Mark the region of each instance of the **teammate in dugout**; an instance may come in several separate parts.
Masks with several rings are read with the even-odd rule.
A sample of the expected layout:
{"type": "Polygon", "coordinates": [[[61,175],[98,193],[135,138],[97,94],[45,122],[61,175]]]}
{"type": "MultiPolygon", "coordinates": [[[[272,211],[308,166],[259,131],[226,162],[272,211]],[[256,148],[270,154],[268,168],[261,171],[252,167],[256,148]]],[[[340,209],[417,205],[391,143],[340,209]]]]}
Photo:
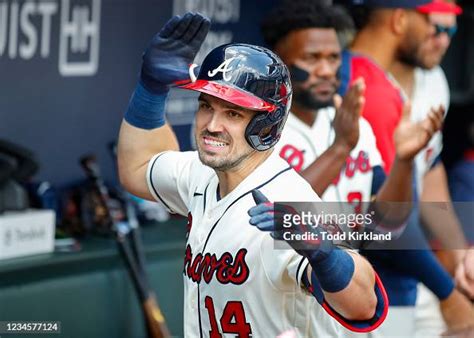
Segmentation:
{"type": "MultiPolygon", "coordinates": [[[[420,56],[416,63],[409,60],[399,60],[391,68],[392,73],[411,101],[413,114],[412,119],[417,120],[423,119],[430,107],[442,105],[448,108],[450,101],[450,94],[447,79],[440,64],[449,47],[452,39],[457,30],[456,17],[462,13],[462,9],[451,1],[445,0],[438,2],[438,12],[434,12],[429,15],[430,22],[435,26],[436,31],[428,40],[424,42],[420,50],[420,56]]],[[[440,157],[443,146],[442,135],[439,131],[424,150],[416,156],[417,184],[417,191],[422,202],[447,202],[448,207],[452,201],[449,194],[445,167],[440,157]]],[[[424,223],[433,223],[430,230],[441,243],[441,248],[454,249],[461,249],[468,246],[468,239],[464,238],[459,221],[453,211],[449,209],[442,215],[428,208],[426,215],[422,207],[421,214],[424,223]],[[445,216],[446,223],[439,223],[439,217],[445,216]]],[[[459,264],[464,260],[469,260],[468,256],[474,257],[474,247],[469,250],[452,250],[443,252],[443,259],[447,261],[446,265],[451,274],[455,275],[459,288],[465,291],[467,295],[474,299],[474,267],[467,264],[459,264]]]]}
{"type": "Polygon", "coordinates": [[[352,21],[341,7],[320,5],[317,1],[293,0],[284,1],[267,16],[262,26],[265,40],[290,68],[294,92],[294,97],[288,120],[280,141],[276,147],[281,157],[287,160],[312,186],[324,201],[345,202],[352,204],[356,212],[360,212],[362,202],[370,202],[376,194],[376,201],[399,202],[411,202],[411,179],[414,157],[428,142],[433,134],[441,128],[442,110],[433,110],[421,123],[411,123],[408,110],[400,122],[394,136],[397,153],[394,166],[387,180],[382,168],[382,159],[377,149],[375,137],[369,124],[361,115],[364,102],[365,83],[363,78],[356,79],[342,100],[336,93],[339,83],[337,73],[341,64],[341,48],[338,38],[338,33],[352,27],[352,21]]]}
{"type": "MultiPolygon", "coordinates": [[[[437,250],[436,253],[446,268],[455,279],[457,288],[465,292],[470,298],[474,300],[474,264],[469,264],[469,260],[474,259],[474,246],[469,250],[459,250],[470,247],[463,233],[461,225],[457,218],[451,203],[444,164],[441,160],[441,151],[443,147],[442,133],[438,132],[432,139],[427,147],[416,156],[416,172],[417,192],[421,202],[444,202],[445,208],[439,208],[440,203],[420,203],[420,216],[424,227],[429,229],[440,244],[439,248],[449,250],[437,250]]],[[[429,15],[429,22],[435,26],[436,30],[420,47],[417,58],[406,58],[399,60],[393,64],[390,70],[412,103],[412,119],[416,121],[424,118],[427,111],[432,107],[443,105],[447,113],[450,101],[450,96],[448,83],[440,64],[457,29],[457,16],[462,13],[462,9],[450,0],[439,0],[435,9],[429,15]]],[[[416,307],[416,336],[438,336],[452,324],[453,319],[448,318],[443,319],[442,314],[448,312],[444,303],[442,312],[440,310],[439,301],[421,282],[418,286],[418,293],[416,307]]],[[[457,311],[449,311],[456,320],[459,318],[460,305],[456,304],[450,304],[457,311]]],[[[465,323],[474,326],[474,312],[470,313],[470,322],[465,323]]]]}
{"type": "Polygon", "coordinates": [[[383,287],[369,263],[356,253],[336,248],[327,251],[317,250],[275,250],[270,234],[250,224],[248,210],[256,208],[251,192],[257,189],[273,201],[319,201],[318,197],[309,184],[272,150],[279,138],[289,112],[292,91],[287,68],[277,56],[267,49],[245,44],[231,44],[218,47],[207,55],[196,78],[188,69],[207,34],[210,21],[198,14],[188,13],[171,19],[152,40],[144,55],[140,80],[132,96],[120,130],[118,150],[118,160],[121,183],[132,193],[143,198],[161,200],[171,211],[188,217],[189,228],[183,273],[185,286],[184,329],[187,337],[229,335],[243,337],[263,337],[276,336],[291,329],[299,336],[338,336],[339,323],[358,331],[368,331],[380,325],[386,315],[387,301],[383,287]],[[175,136],[164,118],[166,97],[170,87],[178,83],[184,88],[199,91],[199,108],[196,114],[196,136],[197,152],[179,152],[175,136]]]}
{"type": "MultiPolygon", "coordinates": [[[[294,98],[287,124],[276,147],[283,158],[296,167],[322,197],[323,201],[336,201],[353,203],[357,211],[361,201],[368,202],[375,196],[375,201],[409,201],[412,197],[411,179],[414,167],[413,163],[415,155],[426,145],[435,131],[439,129],[443,115],[441,110],[431,112],[431,119],[427,117],[420,123],[411,122],[407,109],[394,134],[396,154],[397,155],[387,179],[381,167],[382,163],[370,125],[360,116],[364,97],[363,88],[364,83],[360,78],[354,81],[335,113],[332,101],[338,86],[337,72],[341,64],[341,47],[338,41],[338,33],[347,29],[349,18],[340,8],[322,6],[315,2],[294,0],[285,2],[268,14],[262,28],[266,42],[270,45],[290,68],[293,80],[294,98]]],[[[445,280],[451,282],[432,255],[418,253],[416,258],[422,261],[431,281],[429,285],[443,284],[445,280]]],[[[389,335],[395,335],[400,331],[390,327],[387,331],[389,335]]],[[[406,330],[410,326],[406,320],[403,325],[396,324],[406,330]]],[[[408,228],[410,237],[417,235],[408,228]]]]}
{"type": "MultiPolygon", "coordinates": [[[[363,0],[349,0],[350,8],[358,30],[349,52],[344,52],[341,70],[341,92],[345,91],[347,84],[361,76],[366,80],[366,101],[361,115],[370,123],[376,137],[377,146],[383,159],[386,173],[390,172],[395,158],[395,147],[393,141],[394,129],[402,113],[405,98],[399,87],[388,72],[397,61],[418,62],[423,45],[435,32],[435,28],[429,19],[429,14],[438,12],[440,7],[444,7],[444,2],[439,0],[363,0]]],[[[426,285],[440,300],[444,318],[452,328],[468,325],[472,319],[472,308],[466,298],[456,289],[452,279],[430,251],[425,250],[367,251],[363,253],[376,268],[386,286],[391,306],[388,317],[378,334],[414,336],[415,314],[414,306],[417,296],[417,285],[418,281],[426,285]],[[400,321],[405,322],[403,326],[399,325],[400,321]]],[[[417,210],[411,215],[407,229],[420,232],[417,210]]],[[[416,191],[416,176],[412,187],[416,191]]],[[[449,5],[448,12],[454,8],[449,5]]],[[[418,199],[415,191],[414,200],[418,199]]],[[[443,222],[442,226],[448,225],[443,222]]]]}

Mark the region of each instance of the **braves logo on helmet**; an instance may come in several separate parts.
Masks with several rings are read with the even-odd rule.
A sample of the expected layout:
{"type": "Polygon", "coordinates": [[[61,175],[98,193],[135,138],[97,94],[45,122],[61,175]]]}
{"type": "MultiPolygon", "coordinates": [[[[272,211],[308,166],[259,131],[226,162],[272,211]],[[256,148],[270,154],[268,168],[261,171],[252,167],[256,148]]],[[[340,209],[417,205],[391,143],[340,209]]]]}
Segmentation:
{"type": "Polygon", "coordinates": [[[220,72],[222,73],[222,78],[226,81],[230,81],[231,79],[230,75],[228,74],[234,69],[230,65],[231,62],[237,58],[238,57],[233,57],[228,59],[221,63],[218,67],[213,70],[208,71],[208,75],[209,77],[213,77],[220,72]]]}

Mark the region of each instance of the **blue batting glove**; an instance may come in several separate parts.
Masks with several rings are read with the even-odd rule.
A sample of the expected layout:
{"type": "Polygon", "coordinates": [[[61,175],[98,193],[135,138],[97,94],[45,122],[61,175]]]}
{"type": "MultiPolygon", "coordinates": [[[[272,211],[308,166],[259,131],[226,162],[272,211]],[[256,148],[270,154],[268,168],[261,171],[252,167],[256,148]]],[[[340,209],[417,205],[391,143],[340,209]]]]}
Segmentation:
{"type": "Polygon", "coordinates": [[[189,68],[200,48],[210,28],[210,20],[199,14],[187,13],[183,17],[175,16],[155,35],[144,53],[140,79],[130,100],[124,119],[130,124],[138,128],[149,130],[161,127],[166,123],[165,116],[165,104],[170,87],[174,84],[183,84],[190,81],[189,68]]]}
{"type": "MultiPolygon", "coordinates": [[[[284,215],[298,214],[296,210],[290,206],[272,203],[258,190],[253,190],[252,195],[257,205],[249,209],[248,213],[251,217],[249,222],[260,230],[271,232],[272,237],[278,240],[284,240],[298,253],[307,258],[312,268],[312,273],[311,282],[306,284],[318,285],[324,290],[328,292],[337,292],[347,287],[351,280],[354,272],[354,260],[344,251],[336,248],[331,241],[322,239],[320,226],[314,227],[301,224],[291,224],[291,226],[283,227],[284,215]],[[292,235],[314,234],[316,239],[311,238],[303,239],[289,240],[285,236],[292,235]]],[[[317,298],[321,296],[317,290],[319,288],[312,288],[315,292],[317,298]]]]}
{"type": "Polygon", "coordinates": [[[200,14],[194,14],[189,12],[182,16],[176,16],[169,20],[163,28],[153,38],[143,55],[143,60],[140,79],[143,86],[153,94],[160,94],[167,93],[173,84],[181,84],[190,81],[189,72],[189,67],[192,63],[202,44],[206,37],[210,27],[210,20],[200,14]]]}
{"type": "Polygon", "coordinates": [[[290,206],[279,204],[275,204],[269,201],[263,193],[256,189],[251,192],[254,200],[257,205],[249,209],[248,213],[251,217],[249,223],[255,226],[262,231],[270,232],[272,237],[278,240],[285,240],[295,251],[309,259],[316,260],[324,259],[332,250],[333,246],[331,241],[323,241],[321,236],[319,227],[306,226],[302,224],[292,224],[288,227],[288,218],[292,215],[297,214],[296,210],[290,206]],[[312,235],[314,236],[304,239],[288,239],[292,236],[312,235]],[[285,228],[285,216],[287,221],[285,228]]]}

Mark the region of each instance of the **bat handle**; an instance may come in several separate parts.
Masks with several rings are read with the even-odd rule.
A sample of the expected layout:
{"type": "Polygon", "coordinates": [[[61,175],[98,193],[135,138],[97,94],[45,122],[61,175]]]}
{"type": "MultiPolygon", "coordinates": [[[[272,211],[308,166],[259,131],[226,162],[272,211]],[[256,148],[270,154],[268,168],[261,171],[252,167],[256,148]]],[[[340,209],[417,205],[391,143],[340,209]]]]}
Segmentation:
{"type": "Polygon", "coordinates": [[[149,338],[167,338],[171,337],[170,333],[166,325],[165,319],[156,301],[154,294],[150,291],[149,297],[143,303],[143,307],[146,318],[147,326],[148,330],[149,338]]]}
{"type": "Polygon", "coordinates": [[[138,228],[132,228],[130,232],[130,234],[132,238],[132,249],[138,266],[145,280],[147,275],[146,272],[146,263],[145,256],[143,251],[143,247],[140,228],[136,227],[138,228]]]}

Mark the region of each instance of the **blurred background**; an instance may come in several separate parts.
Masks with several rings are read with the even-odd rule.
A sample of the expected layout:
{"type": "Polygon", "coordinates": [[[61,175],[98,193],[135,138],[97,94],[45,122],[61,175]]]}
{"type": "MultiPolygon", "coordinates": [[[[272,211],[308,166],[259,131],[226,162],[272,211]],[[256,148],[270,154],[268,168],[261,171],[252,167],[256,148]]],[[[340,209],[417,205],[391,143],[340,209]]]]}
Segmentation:
{"type": "MultiPolygon", "coordinates": [[[[186,220],[169,216],[160,205],[151,205],[123,193],[118,185],[114,159],[114,147],[122,117],[136,82],[141,62],[141,54],[150,39],[171,16],[197,10],[212,19],[211,31],[196,61],[216,46],[230,42],[262,44],[259,25],[263,16],[275,3],[271,0],[149,0],[0,0],[0,178],[14,177],[15,187],[9,185],[0,195],[0,211],[24,209],[28,207],[54,209],[56,236],[68,241],[56,243],[56,253],[16,258],[1,256],[10,235],[0,232],[0,286],[0,320],[61,320],[63,335],[69,337],[144,337],[145,333],[138,303],[129,278],[111,237],[110,224],[100,218],[106,211],[100,209],[90,178],[79,163],[85,159],[93,162],[107,188],[116,222],[126,219],[126,205],[133,204],[143,228],[149,276],[173,335],[182,335],[182,263],[186,220]],[[11,168],[22,169],[21,173],[13,174],[11,168]]],[[[461,161],[473,161],[474,113],[474,5],[471,1],[458,1],[465,11],[458,19],[458,31],[442,64],[451,88],[451,104],[445,125],[443,160],[449,172],[461,161]]],[[[167,107],[167,117],[178,135],[181,148],[186,151],[192,148],[191,127],[196,106],[196,94],[189,91],[172,91],[167,107]]]]}

